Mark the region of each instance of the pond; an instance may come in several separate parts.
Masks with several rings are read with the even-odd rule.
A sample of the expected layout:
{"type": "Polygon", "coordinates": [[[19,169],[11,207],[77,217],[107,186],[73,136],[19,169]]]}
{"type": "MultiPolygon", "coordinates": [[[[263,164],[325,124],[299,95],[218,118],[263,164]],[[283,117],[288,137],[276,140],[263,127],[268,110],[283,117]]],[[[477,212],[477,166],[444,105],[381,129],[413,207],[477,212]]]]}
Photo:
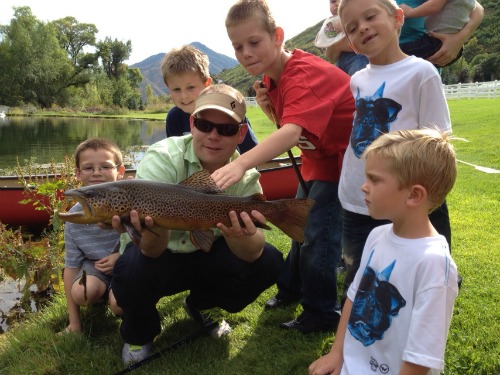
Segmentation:
{"type": "Polygon", "coordinates": [[[25,160],[35,157],[37,163],[63,162],[65,156],[71,156],[79,143],[89,138],[100,137],[111,139],[125,152],[130,148],[136,146],[150,145],[165,138],[165,121],[158,121],[123,119],[78,118],[29,117],[8,116],[0,119],[0,174],[5,174],[5,169],[11,169],[16,166],[17,158],[22,166],[25,160]]]}
{"type": "MultiPolygon", "coordinates": [[[[114,140],[126,155],[129,148],[153,144],[165,137],[165,121],[159,121],[120,119],[35,117],[8,117],[0,118],[0,175],[6,175],[5,169],[12,170],[16,165],[16,159],[24,166],[26,160],[35,157],[37,163],[43,164],[53,162],[58,163],[64,161],[65,156],[72,156],[77,145],[88,138],[101,137],[114,140]]],[[[0,283],[0,334],[9,329],[10,322],[22,319],[26,312],[36,311],[43,306],[46,296],[37,294],[34,289],[30,292],[31,298],[27,301],[23,301],[17,282],[7,279],[0,283]]]]}

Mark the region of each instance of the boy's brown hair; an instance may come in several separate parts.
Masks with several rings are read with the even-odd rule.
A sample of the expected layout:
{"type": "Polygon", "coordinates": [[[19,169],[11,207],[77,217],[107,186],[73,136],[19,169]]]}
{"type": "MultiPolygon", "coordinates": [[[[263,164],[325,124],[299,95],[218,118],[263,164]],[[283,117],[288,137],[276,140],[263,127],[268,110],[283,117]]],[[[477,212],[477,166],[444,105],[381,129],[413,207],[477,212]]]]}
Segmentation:
{"type": "Polygon", "coordinates": [[[426,189],[431,211],[442,204],[455,183],[457,173],[455,153],[449,137],[448,133],[426,128],[427,129],[402,130],[384,134],[375,140],[365,151],[362,157],[367,159],[371,155],[375,155],[389,162],[389,170],[398,181],[400,189],[414,185],[421,185],[426,189]]]}
{"type": "MultiPolygon", "coordinates": [[[[395,0],[376,0],[376,2],[387,10],[390,15],[392,15],[396,9],[400,8],[395,0]]],[[[340,16],[342,11],[349,2],[349,0],[340,0],[338,7],[338,15],[340,16]]]]}
{"type": "Polygon", "coordinates": [[[231,7],[227,15],[225,22],[226,28],[236,25],[240,22],[246,21],[254,17],[258,19],[264,30],[271,34],[275,32],[277,26],[266,1],[264,0],[240,0],[231,7]]]}
{"type": "Polygon", "coordinates": [[[189,45],[185,45],[181,47],[173,49],[164,56],[160,67],[163,79],[168,88],[168,78],[177,75],[188,73],[195,73],[199,75],[203,83],[210,79],[209,66],[209,60],[207,55],[194,47],[189,45]]]}
{"type": "Polygon", "coordinates": [[[83,151],[90,149],[96,151],[100,149],[103,149],[111,153],[112,153],[116,166],[122,165],[123,159],[121,151],[119,147],[113,142],[107,139],[101,138],[93,138],[82,142],[77,147],[74,154],[75,162],[77,168],[81,167],[80,166],[80,156],[83,151]]]}

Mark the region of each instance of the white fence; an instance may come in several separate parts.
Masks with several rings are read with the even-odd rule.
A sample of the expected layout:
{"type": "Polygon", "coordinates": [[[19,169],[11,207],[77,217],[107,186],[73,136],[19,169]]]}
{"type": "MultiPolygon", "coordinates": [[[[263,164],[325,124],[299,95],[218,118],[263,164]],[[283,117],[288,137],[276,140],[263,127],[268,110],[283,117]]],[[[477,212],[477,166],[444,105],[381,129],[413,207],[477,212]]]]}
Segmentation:
{"type": "Polygon", "coordinates": [[[255,97],[245,97],[246,105],[249,107],[256,107],[257,105],[257,101],[256,103],[255,97]]]}
{"type": "MultiPolygon", "coordinates": [[[[489,82],[462,83],[450,85],[442,85],[447,99],[465,99],[488,98],[495,98],[500,97],[500,81],[493,81],[489,82]]],[[[245,98],[247,106],[252,107],[258,106],[254,97],[247,97],[245,98]]]]}
{"type": "Polygon", "coordinates": [[[450,85],[443,85],[444,92],[447,99],[465,99],[488,98],[495,98],[500,97],[500,81],[491,81],[489,82],[462,83],[450,85]]]}

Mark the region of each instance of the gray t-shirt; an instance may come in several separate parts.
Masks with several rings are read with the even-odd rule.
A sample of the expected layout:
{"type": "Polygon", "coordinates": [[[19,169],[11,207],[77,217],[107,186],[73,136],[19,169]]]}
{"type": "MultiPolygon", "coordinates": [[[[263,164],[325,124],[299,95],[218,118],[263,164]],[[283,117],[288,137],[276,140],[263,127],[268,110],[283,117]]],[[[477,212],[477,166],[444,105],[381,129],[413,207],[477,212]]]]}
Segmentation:
{"type": "Polygon", "coordinates": [[[426,30],[435,32],[451,34],[456,33],[462,29],[469,21],[470,12],[474,9],[476,1],[474,0],[448,0],[444,7],[436,14],[426,17],[425,24],[426,30]]]}
{"type": "MultiPolygon", "coordinates": [[[[113,251],[119,239],[119,233],[113,230],[106,230],[102,229],[96,224],[77,224],[66,222],[64,230],[65,252],[65,267],[70,268],[80,268],[85,260],[98,260],[110,255],[113,251]]],[[[82,209],[81,205],[78,203],[70,209],[70,212],[81,211],[82,209]]]]}

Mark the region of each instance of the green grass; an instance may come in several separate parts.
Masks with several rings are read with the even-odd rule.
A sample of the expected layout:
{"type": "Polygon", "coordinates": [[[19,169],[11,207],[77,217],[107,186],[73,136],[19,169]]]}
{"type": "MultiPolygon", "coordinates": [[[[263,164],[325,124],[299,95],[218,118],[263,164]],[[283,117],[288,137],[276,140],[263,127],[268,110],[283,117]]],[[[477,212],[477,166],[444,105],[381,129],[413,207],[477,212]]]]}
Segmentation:
{"type": "MultiPolygon", "coordinates": [[[[500,174],[487,174],[460,163],[458,180],[448,199],[453,235],[453,256],[464,279],[456,304],[446,351],[446,375],[500,375],[500,219],[500,174]]],[[[274,311],[263,311],[264,302],[277,291],[273,287],[266,291],[252,304],[238,314],[227,314],[226,318],[234,329],[228,337],[218,340],[208,337],[203,337],[188,345],[167,354],[132,372],[138,374],[305,374],[310,363],[329,349],[333,338],[329,333],[308,335],[280,330],[278,324],[300,314],[300,307],[274,311]]],[[[51,305],[0,337],[0,374],[113,374],[123,369],[120,357],[122,343],[118,332],[119,320],[102,308],[84,309],[84,335],[55,336],[55,332],[66,326],[66,309],[63,296],[59,294],[51,305]]],[[[465,138],[468,142],[454,140],[459,159],[500,170],[498,119],[500,115],[500,99],[456,100],[449,103],[455,136],[465,138]]],[[[156,347],[161,349],[194,331],[196,327],[182,310],[183,294],[162,299],[159,304],[163,330],[155,342],[156,347]]],[[[248,115],[259,138],[274,130],[274,125],[258,115],[259,108],[251,108],[248,115]]],[[[286,254],[289,248],[289,239],[276,230],[267,232],[267,239],[286,254]]]]}

